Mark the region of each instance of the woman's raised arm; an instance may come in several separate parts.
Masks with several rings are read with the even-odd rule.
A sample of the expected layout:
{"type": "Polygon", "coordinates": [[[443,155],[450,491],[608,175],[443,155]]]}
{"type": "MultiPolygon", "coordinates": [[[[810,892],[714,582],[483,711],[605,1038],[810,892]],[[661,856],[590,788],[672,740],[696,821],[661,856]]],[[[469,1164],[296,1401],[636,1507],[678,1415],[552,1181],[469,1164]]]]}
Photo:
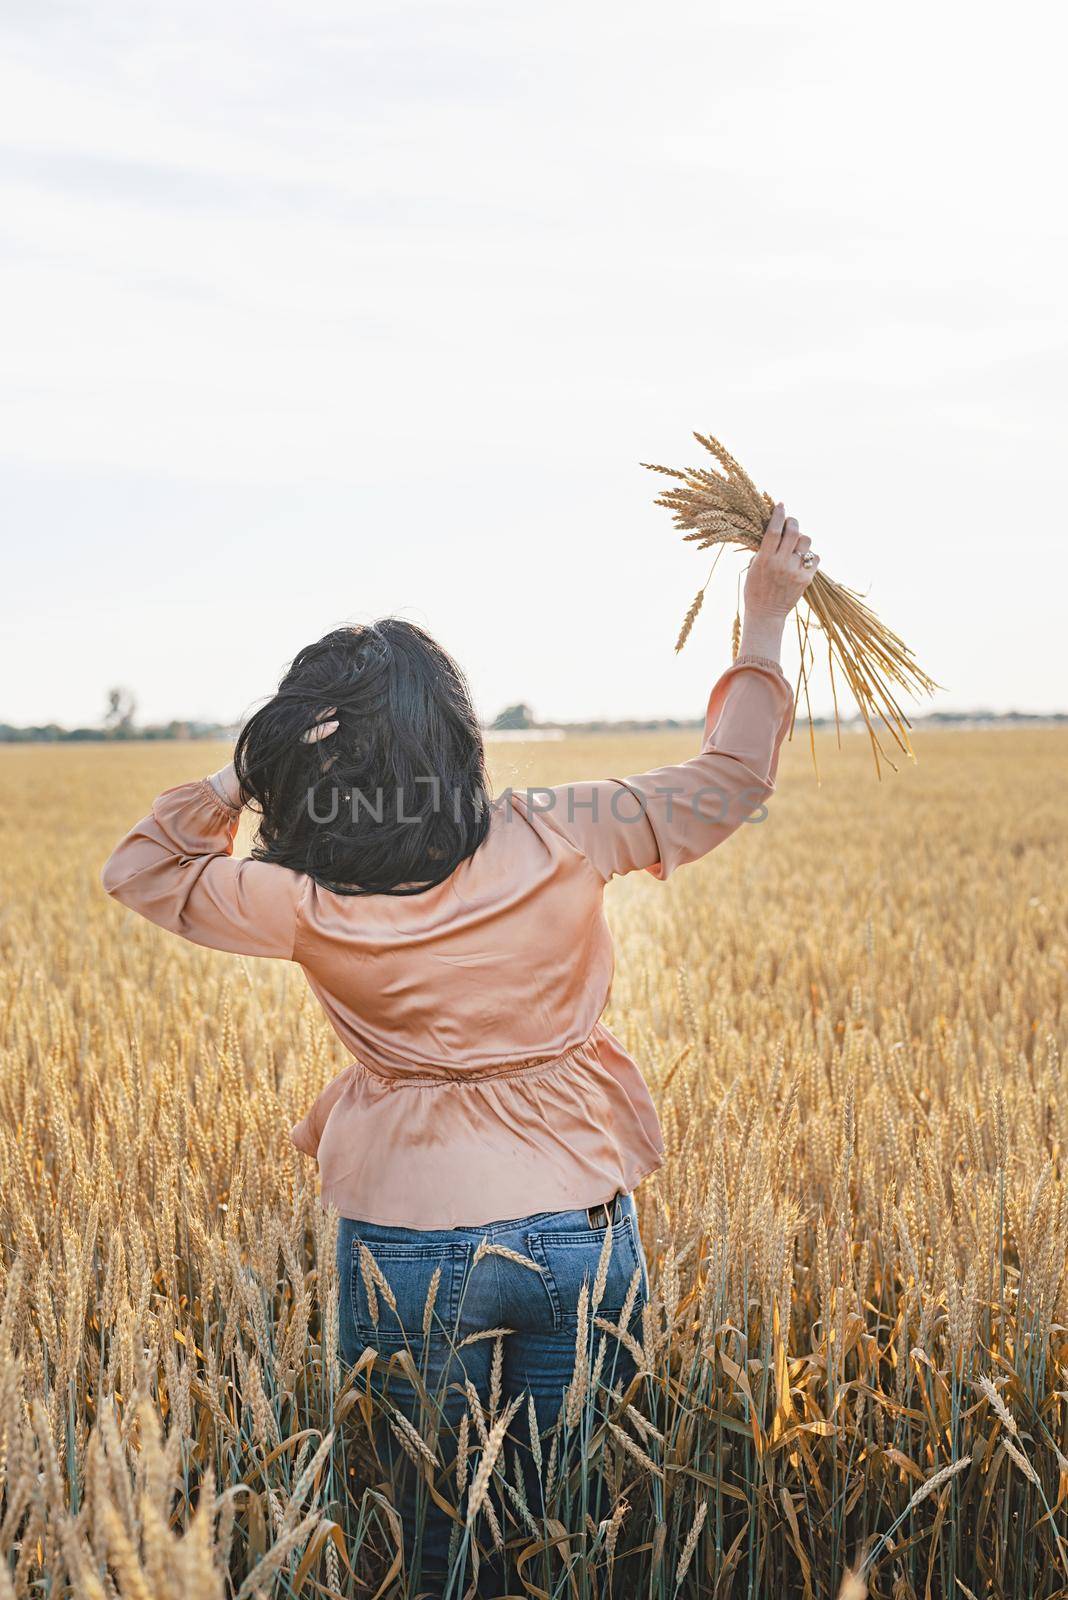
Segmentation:
{"type": "MultiPolygon", "coordinates": [[[[118,844],[102,870],[102,886],[114,898],[152,922],[195,943],[233,953],[295,959],[301,902],[310,881],[306,875],[282,866],[254,860],[233,861],[232,852],[242,810],[241,785],[232,762],[208,778],[171,788],[156,798],[150,813],[118,844]]],[[[301,737],[311,745],[331,736],[339,725],[330,706],[301,737]]]]}
{"type": "Polygon", "coordinates": [[[531,806],[580,850],[604,879],[642,868],[660,878],[708,853],[759,812],[774,789],[780,748],[792,722],[793,695],[778,662],[785,619],[816,572],[819,559],[809,552],[809,541],[779,504],[775,509],[760,549],[753,559],[746,579],[746,614],[739,657],[711,689],[700,753],[688,761],[625,778],[570,784],[547,791],[531,806]]]}
{"type": "Polygon", "coordinates": [[[216,784],[221,774],[214,781],[205,778],[169,789],[155,799],[151,811],[118,843],[100,874],[104,888],[113,898],[152,922],[197,944],[234,953],[292,959],[295,953],[300,902],[308,881],[304,875],[266,862],[231,859],[241,813],[240,806],[223,799],[216,784]]]}

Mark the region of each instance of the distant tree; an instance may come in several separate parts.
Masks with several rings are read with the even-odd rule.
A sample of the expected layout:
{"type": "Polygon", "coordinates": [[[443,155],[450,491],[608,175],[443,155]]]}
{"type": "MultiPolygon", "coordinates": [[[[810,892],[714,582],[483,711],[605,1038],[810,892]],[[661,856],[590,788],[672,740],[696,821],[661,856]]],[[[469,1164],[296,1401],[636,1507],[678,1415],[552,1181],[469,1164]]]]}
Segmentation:
{"type": "Polygon", "coordinates": [[[137,709],[135,697],[129,689],[117,685],[107,691],[107,705],[104,718],[104,726],[110,736],[120,738],[129,737],[133,730],[133,720],[137,709]]]}
{"type": "Polygon", "coordinates": [[[490,727],[495,730],[520,730],[534,727],[535,723],[531,708],[525,703],[518,703],[504,709],[494,720],[490,727]]]}

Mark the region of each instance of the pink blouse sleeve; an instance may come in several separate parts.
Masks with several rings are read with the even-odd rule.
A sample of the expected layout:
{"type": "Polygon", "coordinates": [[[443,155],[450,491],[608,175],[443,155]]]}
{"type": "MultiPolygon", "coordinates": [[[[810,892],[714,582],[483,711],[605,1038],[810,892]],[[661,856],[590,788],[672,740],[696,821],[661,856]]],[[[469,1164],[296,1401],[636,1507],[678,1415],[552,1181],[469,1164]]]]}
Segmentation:
{"type": "Polygon", "coordinates": [[[717,681],[709,697],[701,753],[685,762],[622,779],[570,784],[540,792],[533,807],[580,850],[604,879],[642,868],[663,880],[679,865],[693,862],[718,846],[761,807],[774,790],[780,746],[792,723],[793,694],[778,664],[763,657],[740,657],[717,681]]]}
{"type": "Polygon", "coordinates": [[[102,885],[111,896],[152,922],[195,943],[228,952],[290,959],[294,957],[300,903],[308,880],[303,874],[266,862],[231,859],[241,812],[224,802],[207,778],[168,789],[155,800],[151,812],[118,844],[102,870],[102,885]]]}

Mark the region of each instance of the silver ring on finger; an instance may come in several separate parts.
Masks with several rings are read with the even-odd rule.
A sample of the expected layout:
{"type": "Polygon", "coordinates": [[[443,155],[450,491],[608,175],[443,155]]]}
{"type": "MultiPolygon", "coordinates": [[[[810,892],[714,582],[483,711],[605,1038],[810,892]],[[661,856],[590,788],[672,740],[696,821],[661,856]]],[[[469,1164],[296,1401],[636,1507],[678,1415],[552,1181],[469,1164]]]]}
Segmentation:
{"type": "Polygon", "coordinates": [[[808,551],[801,556],[801,564],[803,568],[810,569],[815,566],[818,559],[812,551],[808,551]]]}

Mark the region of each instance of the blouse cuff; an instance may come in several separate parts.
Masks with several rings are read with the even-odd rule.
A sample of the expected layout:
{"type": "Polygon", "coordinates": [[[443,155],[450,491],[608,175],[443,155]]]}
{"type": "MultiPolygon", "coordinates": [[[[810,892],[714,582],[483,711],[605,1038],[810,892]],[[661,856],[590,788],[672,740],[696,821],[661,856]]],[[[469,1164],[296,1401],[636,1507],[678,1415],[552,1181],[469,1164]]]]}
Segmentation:
{"type": "Polygon", "coordinates": [[[243,808],[239,805],[234,805],[219,792],[210,776],[200,779],[200,786],[222,811],[233,817],[240,816],[243,808]]]}
{"type": "Polygon", "coordinates": [[[753,666],[763,668],[785,679],[785,675],[780,663],[770,658],[752,654],[744,654],[739,656],[730,664],[734,667],[745,666],[753,666]]]}

